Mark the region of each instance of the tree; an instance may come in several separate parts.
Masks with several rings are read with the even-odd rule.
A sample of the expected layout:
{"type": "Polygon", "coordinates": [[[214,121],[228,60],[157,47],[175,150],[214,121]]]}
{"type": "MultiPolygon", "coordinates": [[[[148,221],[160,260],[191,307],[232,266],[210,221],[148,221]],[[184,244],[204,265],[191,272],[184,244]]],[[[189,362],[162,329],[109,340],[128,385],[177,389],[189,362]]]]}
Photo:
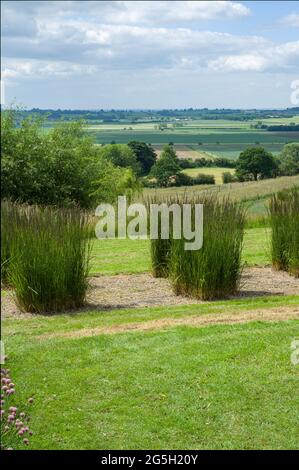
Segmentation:
{"type": "Polygon", "coordinates": [[[100,151],[101,156],[108,160],[110,160],[115,166],[123,168],[131,168],[136,174],[140,173],[140,165],[133,150],[129,146],[125,144],[112,144],[103,146],[100,151]]]}
{"type": "Polygon", "coordinates": [[[1,197],[33,204],[65,206],[78,205],[84,208],[91,208],[104,201],[113,202],[118,195],[129,194],[138,189],[138,185],[136,177],[132,170],[126,171],[117,167],[109,160],[102,155],[100,149],[95,145],[90,137],[86,137],[82,123],[76,122],[65,124],[60,124],[46,133],[41,128],[42,121],[31,117],[21,120],[17,112],[5,111],[1,117],[1,171],[1,197]]]}
{"type": "Polygon", "coordinates": [[[151,175],[157,179],[157,185],[161,187],[165,187],[170,186],[172,182],[176,180],[177,177],[181,170],[178,158],[174,150],[171,146],[167,145],[163,149],[160,157],[152,168],[151,175]]]}
{"type": "Polygon", "coordinates": [[[255,147],[253,148],[249,148],[242,152],[236,162],[236,175],[238,179],[242,181],[247,180],[253,180],[257,181],[259,179],[269,178],[277,176],[278,170],[278,163],[271,153],[267,152],[264,148],[260,147],[255,147]]]}
{"type": "Polygon", "coordinates": [[[94,188],[90,195],[94,199],[103,203],[107,202],[110,203],[116,203],[118,195],[122,195],[126,196],[129,202],[131,201],[133,196],[141,191],[141,185],[138,180],[137,177],[131,168],[125,168],[115,167],[111,161],[103,159],[100,159],[101,169],[96,180],[91,184],[94,188]]]}
{"type": "Polygon", "coordinates": [[[285,145],[280,156],[280,163],[281,161],[280,167],[281,173],[285,175],[292,175],[299,174],[299,143],[291,143],[285,145]]]}
{"type": "Polygon", "coordinates": [[[144,176],[149,174],[150,171],[157,159],[157,155],[151,146],[143,142],[132,141],[127,144],[133,151],[140,166],[140,175],[144,176]]]}

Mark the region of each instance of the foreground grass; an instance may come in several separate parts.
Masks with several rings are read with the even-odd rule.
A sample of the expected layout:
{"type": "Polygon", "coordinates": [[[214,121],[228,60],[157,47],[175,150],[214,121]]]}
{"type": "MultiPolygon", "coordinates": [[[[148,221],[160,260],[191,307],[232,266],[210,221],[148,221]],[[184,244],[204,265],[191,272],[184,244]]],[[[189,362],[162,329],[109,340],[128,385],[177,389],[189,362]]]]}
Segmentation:
{"type": "MultiPolygon", "coordinates": [[[[148,272],[151,268],[150,261],[150,248],[148,240],[99,240],[95,239],[93,244],[92,263],[91,275],[101,274],[110,275],[124,273],[124,274],[148,272]]],[[[243,253],[243,262],[249,265],[263,265],[270,264],[270,250],[269,239],[270,231],[266,228],[258,228],[254,229],[248,229],[245,233],[243,253]]]]}
{"type": "Polygon", "coordinates": [[[162,331],[138,332],[71,339],[47,337],[40,338],[40,334],[76,330],[94,325],[147,320],[172,315],[176,317],[202,313],[207,315],[229,311],[236,312],[241,310],[298,304],[299,296],[209,303],[204,305],[105,312],[86,312],[69,315],[5,320],[3,331],[12,375],[22,399],[34,395],[35,403],[32,413],[31,427],[35,432],[30,445],[35,449],[179,449],[206,448],[227,449],[238,448],[243,449],[298,448],[298,403],[296,367],[290,363],[290,343],[298,333],[298,321],[274,323],[254,322],[242,325],[209,326],[204,328],[178,327],[162,331]]]}

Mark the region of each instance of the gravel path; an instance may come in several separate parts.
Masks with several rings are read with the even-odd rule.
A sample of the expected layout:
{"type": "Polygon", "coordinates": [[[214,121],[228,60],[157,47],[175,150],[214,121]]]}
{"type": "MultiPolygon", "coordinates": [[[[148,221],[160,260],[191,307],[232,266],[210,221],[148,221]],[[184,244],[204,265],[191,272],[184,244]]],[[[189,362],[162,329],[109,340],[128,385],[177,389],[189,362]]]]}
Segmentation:
{"type": "MultiPolygon", "coordinates": [[[[167,279],[155,279],[147,272],[146,274],[128,275],[104,276],[95,277],[91,278],[91,286],[88,297],[88,304],[83,310],[104,310],[161,306],[181,305],[201,303],[203,302],[193,298],[181,296],[176,296],[173,292],[170,283],[167,279]]],[[[273,270],[269,267],[253,267],[244,269],[239,293],[231,298],[242,298],[275,295],[299,295],[299,279],[290,276],[284,272],[278,272],[273,270]]],[[[7,292],[2,299],[2,313],[6,316],[15,316],[20,314],[13,299],[13,292],[7,292]]]]}

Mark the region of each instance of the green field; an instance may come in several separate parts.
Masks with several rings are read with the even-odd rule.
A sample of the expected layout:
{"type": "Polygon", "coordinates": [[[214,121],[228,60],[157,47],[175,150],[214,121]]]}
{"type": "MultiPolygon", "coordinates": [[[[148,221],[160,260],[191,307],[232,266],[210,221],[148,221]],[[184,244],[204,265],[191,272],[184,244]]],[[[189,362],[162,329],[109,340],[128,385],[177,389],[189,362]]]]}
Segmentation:
{"type": "Polygon", "coordinates": [[[199,142],[206,144],[230,144],[241,144],[245,145],[264,144],[284,144],[293,141],[299,141],[299,133],[293,132],[276,134],[268,132],[225,132],[216,130],[212,133],[198,133],[190,131],[184,133],[161,131],[154,132],[150,131],[121,131],[89,130],[90,134],[94,137],[96,143],[103,144],[108,144],[112,142],[119,143],[127,143],[133,140],[154,144],[167,144],[171,142],[175,144],[195,144],[199,142]]]}
{"type": "MultiPolygon", "coordinates": [[[[232,158],[236,158],[241,151],[248,146],[261,144],[266,146],[268,150],[276,153],[280,152],[283,144],[292,141],[299,141],[299,132],[269,132],[265,130],[252,128],[258,121],[236,121],[220,119],[218,120],[179,120],[175,122],[169,121],[164,123],[165,129],[158,128],[161,123],[153,122],[127,124],[119,123],[87,124],[86,128],[99,144],[107,144],[113,141],[117,143],[127,143],[131,140],[137,140],[152,144],[168,144],[170,141],[177,145],[191,145],[193,150],[202,150],[220,156],[224,156],[232,158]],[[193,149],[200,144],[201,149],[193,149]]],[[[290,119],[284,118],[263,119],[262,124],[275,125],[290,124],[290,119]]],[[[299,122],[299,116],[295,116],[291,121],[298,125],[299,122]]]]}
{"type": "MultiPolygon", "coordinates": [[[[287,125],[291,123],[299,124],[299,115],[290,118],[271,118],[258,120],[238,121],[219,119],[212,120],[198,119],[175,119],[169,119],[164,121],[130,122],[101,122],[87,121],[85,126],[87,131],[99,145],[112,143],[127,143],[133,140],[141,141],[151,144],[160,151],[161,146],[173,142],[179,154],[182,146],[187,158],[200,158],[202,152],[214,157],[220,157],[236,159],[243,150],[250,146],[262,145],[269,151],[276,155],[280,153],[284,144],[299,141],[299,132],[272,132],[262,129],[253,128],[258,122],[267,125],[287,125]],[[166,127],[160,130],[161,125],[166,127]]],[[[54,121],[47,121],[44,127],[45,132],[58,123],[54,121]]]]}

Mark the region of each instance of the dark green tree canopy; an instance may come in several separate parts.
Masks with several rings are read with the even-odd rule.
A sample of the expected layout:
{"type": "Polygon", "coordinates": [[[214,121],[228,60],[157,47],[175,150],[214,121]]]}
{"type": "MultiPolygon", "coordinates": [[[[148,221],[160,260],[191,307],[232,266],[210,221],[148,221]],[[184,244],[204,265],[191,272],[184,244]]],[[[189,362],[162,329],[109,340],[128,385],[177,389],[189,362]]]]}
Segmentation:
{"type": "Polygon", "coordinates": [[[180,167],[178,158],[175,151],[172,146],[166,145],[163,149],[160,157],[152,168],[151,175],[156,178],[157,182],[157,186],[164,187],[171,186],[172,182],[176,180],[177,176],[181,171],[181,167],[180,167]]]}
{"type": "Polygon", "coordinates": [[[148,175],[150,172],[157,159],[157,155],[152,147],[143,142],[132,141],[127,144],[133,151],[135,154],[138,162],[140,166],[140,174],[143,176],[148,175]]]}
{"type": "Polygon", "coordinates": [[[267,152],[264,148],[260,147],[255,147],[253,148],[249,148],[242,152],[239,157],[236,163],[236,175],[238,179],[242,181],[247,180],[255,180],[274,177],[278,175],[278,163],[271,153],[267,152]]]}

